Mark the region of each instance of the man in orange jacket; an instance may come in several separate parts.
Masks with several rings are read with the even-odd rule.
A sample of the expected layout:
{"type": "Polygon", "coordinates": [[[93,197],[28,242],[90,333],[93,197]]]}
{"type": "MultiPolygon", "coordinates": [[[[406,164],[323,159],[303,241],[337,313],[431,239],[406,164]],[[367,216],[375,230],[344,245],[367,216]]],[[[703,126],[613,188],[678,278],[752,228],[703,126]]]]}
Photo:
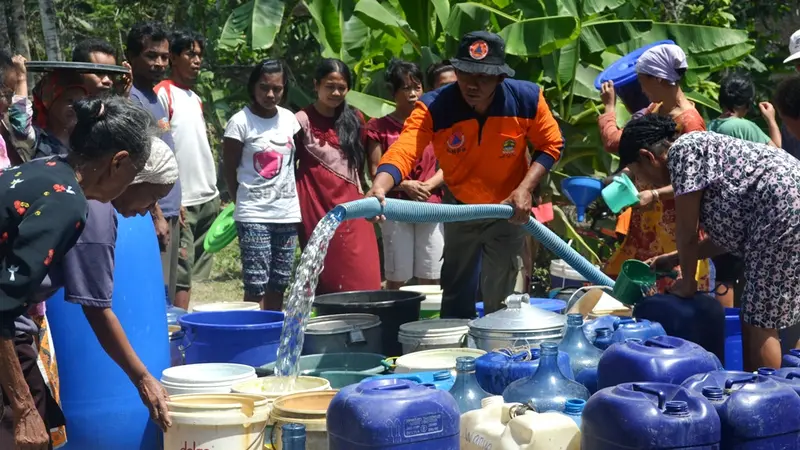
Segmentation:
{"type": "Polygon", "coordinates": [[[473,31],[462,38],[456,58],[450,60],[457,72],[457,82],[425,94],[405,123],[403,132],[382,158],[369,195],[383,201],[386,193],[406,178],[427,145],[433,142],[436,155],[444,174],[446,189],[444,201],[453,204],[489,204],[504,203],[513,206],[514,214],[510,220],[481,220],[445,224],[445,243],[442,276],[443,297],[441,316],[453,318],[471,318],[475,316],[474,298],[462,294],[460,287],[469,284],[480,249],[482,253],[481,290],[487,314],[500,309],[505,298],[512,293],[521,264],[524,230],[519,225],[527,222],[531,212],[533,191],[546,173],[559,158],[564,145],[563,136],[545,100],[540,86],[530,82],[511,79],[515,72],[505,63],[505,43],[497,34],[473,31]],[[530,164],[526,154],[529,142],[535,150],[530,164]]]}

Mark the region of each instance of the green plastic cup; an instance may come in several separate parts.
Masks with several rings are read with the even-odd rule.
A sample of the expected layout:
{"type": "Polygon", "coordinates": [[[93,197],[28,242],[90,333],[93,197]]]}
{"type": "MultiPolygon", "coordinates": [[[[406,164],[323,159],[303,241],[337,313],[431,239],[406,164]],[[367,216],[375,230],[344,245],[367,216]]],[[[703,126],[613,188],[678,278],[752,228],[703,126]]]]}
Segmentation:
{"type": "Polygon", "coordinates": [[[648,265],[640,261],[631,259],[624,262],[613,289],[613,296],[625,305],[632,306],[643,298],[643,292],[649,291],[656,284],[656,274],[652,271],[648,265]]]}
{"type": "Polygon", "coordinates": [[[628,176],[624,174],[614,177],[613,181],[601,191],[602,197],[611,210],[616,214],[625,208],[639,203],[638,191],[628,176]]]}

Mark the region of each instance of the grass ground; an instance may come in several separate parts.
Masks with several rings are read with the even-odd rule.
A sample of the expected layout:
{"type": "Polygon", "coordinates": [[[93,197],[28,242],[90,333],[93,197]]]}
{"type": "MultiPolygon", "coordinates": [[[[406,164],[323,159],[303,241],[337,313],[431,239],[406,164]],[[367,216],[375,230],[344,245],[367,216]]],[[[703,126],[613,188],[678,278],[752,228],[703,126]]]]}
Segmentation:
{"type": "Polygon", "coordinates": [[[194,285],[192,295],[192,305],[218,302],[241,301],[243,293],[241,274],[241,263],[238,240],[235,241],[215,255],[213,268],[210,279],[194,285]]]}

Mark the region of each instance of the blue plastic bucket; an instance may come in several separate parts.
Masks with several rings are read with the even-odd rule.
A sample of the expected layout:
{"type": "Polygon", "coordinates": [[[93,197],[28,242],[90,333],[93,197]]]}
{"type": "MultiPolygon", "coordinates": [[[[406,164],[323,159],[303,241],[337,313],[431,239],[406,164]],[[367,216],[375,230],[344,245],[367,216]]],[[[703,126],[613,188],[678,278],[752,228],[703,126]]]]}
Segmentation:
{"type": "Polygon", "coordinates": [[[724,366],[726,370],[733,371],[743,371],[742,341],[742,333],[740,319],[740,312],[739,308],[725,308],[725,361],[724,366]]]}
{"type": "Polygon", "coordinates": [[[184,332],[183,347],[185,354],[185,364],[208,363],[232,363],[243,364],[259,367],[276,360],[284,317],[283,312],[265,311],[216,311],[187,314],[178,320],[184,332]]]}

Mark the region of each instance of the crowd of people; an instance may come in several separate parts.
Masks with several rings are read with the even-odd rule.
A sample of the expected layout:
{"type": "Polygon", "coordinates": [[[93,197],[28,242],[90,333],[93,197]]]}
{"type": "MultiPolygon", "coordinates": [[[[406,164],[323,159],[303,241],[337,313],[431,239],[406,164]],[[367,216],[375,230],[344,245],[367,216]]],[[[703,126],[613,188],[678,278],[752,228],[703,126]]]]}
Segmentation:
{"type": "MultiPolygon", "coordinates": [[[[474,318],[476,297],[484,301],[486,314],[498,310],[515,288],[525,254],[523,225],[532,213],[534,190],[563,153],[565,140],[539,85],[517,79],[505,60],[505,43],[496,33],[466,33],[452,58],[431,66],[425,74],[415,63],[393,59],[384,72],[396,109],[384,117],[368,119],[345,101],[354,81],[349,66],[337,59],[322,59],[313,74],[315,102],[295,112],[283,107],[291,78],[283,62],[270,58],[255,65],[246,84],[250,102],[229,118],[222,138],[223,179],[231,196],[241,252],[244,300],[279,311],[294,268],[296,248],[306,246],[316,225],[335,205],[367,197],[453,204],[509,204],[514,212],[510,220],[474,220],[460,223],[408,224],[377,218],[352,220],[339,227],[330,244],[316,294],[382,289],[397,289],[411,281],[443,287],[442,318],[474,318]],[[384,273],[375,228],[371,222],[381,223],[384,273]]],[[[44,301],[63,286],[66,300],[80,305],[105,351],[129,376],[160,427],[169,427],[164,390],[136,356],[111,308],[117,212],[125,216],[151,213],[161,252],[166,295],[175,306],[189,309],[193,281],[210,273],[212,258],[204,249],[204,238],[221,211],[216,162],[203,114],[203,99],[194,91],[207,42],[199,34],[148,22],[135,25],[127,36],[124,61],[128,76],[58,70],[45,74],[30,91],[24,57],[0,54],[0,202],[6,206],[0,213],[0,383],[4,395],[0,417],[0,448],[42,449],[63,443],[66,437],[44,301]]],[[[731,74],[722,81],[719,101],[723,114],[707,124],[679,85],[689,66],[682,48],[671,44],[651,47],[635,65],[639,84],[650,103],[621,128],[617,126],[614,83],[603,84],[600,95],[606,111],[597,119],[604,148],[619,155],[621,172],[632,178],[639,189],[639,203],[618,217],[617,232],[625,239],[603,269],[615,277],[626,259],[648,261],[656,270],[678,272],[677,281],[662,280],[657,288],[684,298],[711,291],[728,307],[734,292],[741,295],[745,369],[780,365],[781,345],[795,347],[798,338],[784,333],[800,324],[800,269],[796,235],[800,221],[800,76],[781,82],[774,102],[757,105],[767,125],[767,134],[747,118],[754,106],[755,88],[746,74],[731,74]],[[721,289],[709,284],[712,272],[721,289]]],[[[79,44],[72,53],[75,62],[118,65],[113,46],[93,38],[79,44]]],[[[792,37],[790,62],[800,71],[800,31],[792,37]]]]}

